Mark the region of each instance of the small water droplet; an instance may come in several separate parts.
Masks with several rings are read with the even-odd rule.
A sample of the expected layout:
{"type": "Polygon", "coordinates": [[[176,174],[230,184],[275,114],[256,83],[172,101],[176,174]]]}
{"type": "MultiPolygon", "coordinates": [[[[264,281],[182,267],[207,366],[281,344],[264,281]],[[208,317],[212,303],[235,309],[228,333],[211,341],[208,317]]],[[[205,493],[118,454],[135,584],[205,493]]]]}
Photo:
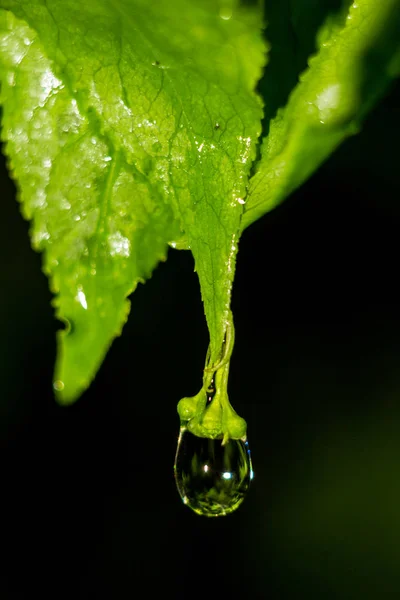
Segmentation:
{"type": "Polygon", "coordinates": [[[232,16],[232,8],[229,6],[224,6],[220,8],[220,10],[219,14],[221,19],[226,20],[230,20],[232,16]]]}
{"type": "Polygon", "coordinates": [[[54,390],[58,391],[62,391],[64,388],[64,382],[60,380],[57,380],[53,382],[53,386],[54,390]]]}
{"type": "Polygon", "coordinates": [[[169,246],[174,249],[183,250],[190,250],[190,245],[188,242],[187,238],[183,235],[181,238],[168,242],[169,246]]]}
{"type": "Polygon", "coordinates": [[[199,515],[210,517],[225,516],[235,511],[243,502],[253,476],[252,466],[248,442],[241,440],[230,440],[222,446],[222,438],[214,439],[198,437],[188,431],[185,426],[180,431],[174,467],[176,484],[180,495],[184,503],[199,515]]]}

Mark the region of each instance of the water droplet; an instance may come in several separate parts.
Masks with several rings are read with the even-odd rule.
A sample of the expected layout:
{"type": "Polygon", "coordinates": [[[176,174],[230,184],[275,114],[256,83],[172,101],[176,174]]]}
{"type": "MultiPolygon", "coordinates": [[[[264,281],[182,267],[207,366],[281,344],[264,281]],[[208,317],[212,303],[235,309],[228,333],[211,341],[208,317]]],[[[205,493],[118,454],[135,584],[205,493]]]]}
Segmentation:
{"type": "Polygon", "coordinates": [[[176,240],[175,240],[168,242],[169,246],[174,249],[183,250],[190,250],[190,245],[187,239],[183,234],[182,237],[176,240]]]}
{"type": "Polygon", "coordinates": [[[224,516],[233,512],[240,506],[244,499],[253,476],[252,466],[248,442],[241,440],[230,440],[222,446],[222,438],[214,439],[198,437],[189,432],[185,427],[181,427],[174,467],[176,484],[180,495],[184,503],[199,515],[210,517],[224,516]]]}
{"type": "Polygon", "coordinates": [[[221,19],[226,20],[230,20],[232,16],[232,8],[229,6],[223,6],[225,7],[221,7],[220,10],[219,14],[221,19]]]}
{"type": "Polygon", "coordinates": [[[60,380],[57,380],[53,382],[53,388],[57,391],[62,391],[64,388],[64,382],[60,380]]]}

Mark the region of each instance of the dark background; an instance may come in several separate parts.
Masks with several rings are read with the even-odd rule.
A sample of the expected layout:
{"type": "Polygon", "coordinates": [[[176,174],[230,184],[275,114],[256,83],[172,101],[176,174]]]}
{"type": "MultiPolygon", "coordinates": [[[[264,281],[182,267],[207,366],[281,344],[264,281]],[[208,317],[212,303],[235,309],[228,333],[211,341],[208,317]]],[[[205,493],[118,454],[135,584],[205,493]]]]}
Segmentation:
{"type": "Polygon", "coordinates": [[[103,596],[119,600],[132,597],[213,598],[321,599],[396,598],[400,593],[400,360],[399,270],[400,190],[398,138],[400,129],[400,87],[397,83],[367,119],[361,134],[345,142],[321,169],[283,205],[250,227],[241,239],[233,297],[236,337],[230,380],[230,395],[233,405],[246,420],[256,475],[247,499],[237,512],[223,519],[202,519],[183,506],[175,488],[172,469],[178,431],[177,400],[198,391],[208,339],[197,280],[189,253],[170,250],[168,262],[159,266],[150,280],[133,294],[131,314],[122,336],[115,341],[91,389],[73,407],[61,408],[55,403],[51,387],[56,328],[46,278],[41,272],[41,258],[30,249],[27,224],[22,218],[3,163],[1,173],[2,214],[0,240],[0,353],[1,525],[0,600],[38,597],[95,599],[103,596]]]}

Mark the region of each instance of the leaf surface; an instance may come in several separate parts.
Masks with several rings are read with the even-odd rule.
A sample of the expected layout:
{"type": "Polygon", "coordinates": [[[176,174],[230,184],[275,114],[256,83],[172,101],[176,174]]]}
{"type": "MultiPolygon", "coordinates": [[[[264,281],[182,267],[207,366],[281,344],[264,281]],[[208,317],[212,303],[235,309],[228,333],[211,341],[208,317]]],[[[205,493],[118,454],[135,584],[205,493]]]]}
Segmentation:
{"type": "Polygon", "coordinates": [[[295,189],[304,182],[346,137],[358,132],[363,118],[387,88],[392,79],[400,74],[400,0],[356,0],[347,11],[334,18],[329,18],[318,34],[319,50],[309,61],[309,66],[292,92],[286,105],[270,123],[269,133],[263,141],[261,158],[256,167],[256,171],[250,182],[248,197],[242,223],[243,229],[279,204],[295,189]]]}
{"type": "Polygon", "coordinates": [[[1,0],[0,50],[3,114],[3,134],[11,170],[18,183],[24,215],[32,221],[32,239],[34,247],[44,252],[44,271],[49,275],[59,318],[66,321],[68,330],[60,333],[55,385],[61,402],[73,402],[91,382],[113,338],[120,333],[129,309],[126,299],[139,282],[150,276],[158,261],[165,258],[168,243],[185,244],[192,250],[200,283],[210,335],[211,361],[218,362],[225,333],[247,179],[261,127],[262,107],[254,90],[265,60],[265,46],[261,37],[262,16],[258,5],[243,7],[237,2],[218,3],[213,0],[188,1],[102,0],[47,0],[1,0]]]}

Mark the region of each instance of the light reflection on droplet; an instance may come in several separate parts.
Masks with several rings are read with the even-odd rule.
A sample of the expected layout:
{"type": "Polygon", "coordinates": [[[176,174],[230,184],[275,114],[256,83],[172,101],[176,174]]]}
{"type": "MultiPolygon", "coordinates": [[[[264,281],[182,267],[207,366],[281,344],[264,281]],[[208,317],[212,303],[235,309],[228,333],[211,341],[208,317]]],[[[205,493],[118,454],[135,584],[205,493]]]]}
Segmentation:
{"type": "Polygon", "coordinates": [[[88,307],[85,292],[84,294],[83,290],[81,286],[79,286],[76,298],[82,307],[83,307],[86,311],[88,307]]]}
{"type": "Polygon", "coordinates": [[[40,85],[42,92],[40,99],[41,103],[45,102],[52,92],[63,87],[62,81],[58,79],[50,69],[46,69],[41,76],[39,85],[40,85]]]}
{"type": "Polygon", "coordinates": [[[117,232],[108,236],[108,243],[109,249],[111,256],[129,257],[130,255],[131,246],[130,241],[127,237],[123,236],[121,232],[117,232]]]}
{"type": "Polygon", "coordinates": [[[237,140],[241,143],[242,149],[240,161],[242,164],[246,164],[249,158],[251,146],[251,141],[252,143],[251,137],[246,137],[238,136],[237,140]]]}

